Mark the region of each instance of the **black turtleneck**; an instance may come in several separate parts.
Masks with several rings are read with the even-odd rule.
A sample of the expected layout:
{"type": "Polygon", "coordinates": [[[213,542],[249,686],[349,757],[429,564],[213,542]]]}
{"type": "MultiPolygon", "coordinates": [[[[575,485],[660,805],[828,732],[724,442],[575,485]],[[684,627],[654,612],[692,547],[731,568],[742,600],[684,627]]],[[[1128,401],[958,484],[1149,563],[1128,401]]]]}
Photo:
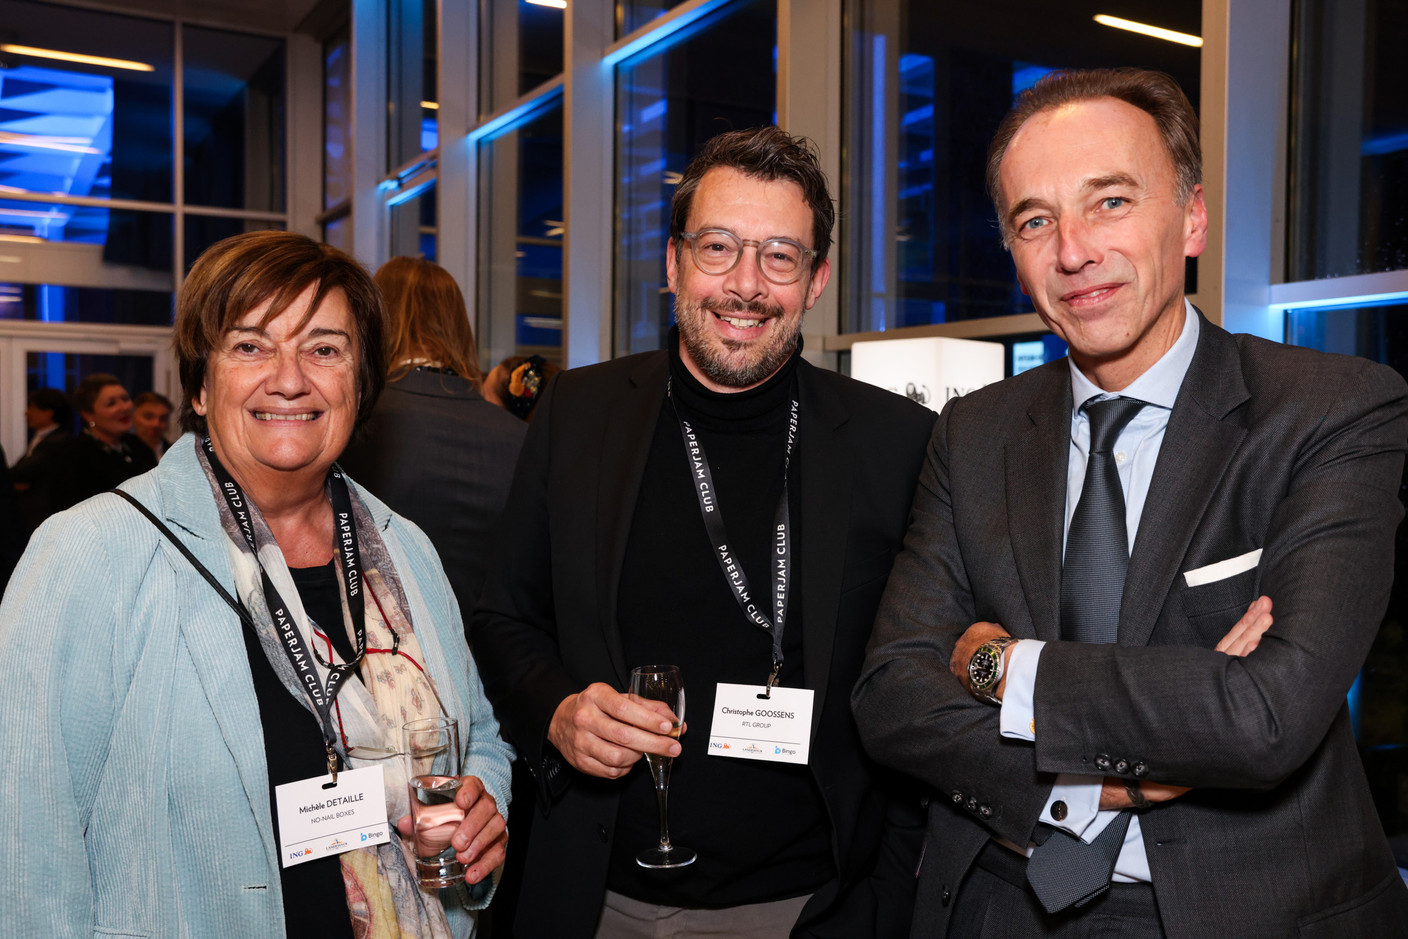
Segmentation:
{"type": "MultiPolygon", "coordinates": [[[[811,892],[834,875],[824,804],[807,767],[708,755],[707,744],[717,682],[763,685],[770,667],[772,638],[746,618],[722,574],[705,529],[688,467],[676,409],[697,429],[713,474],[719,509],[732,546],[756,594],[767,595],[772,588],[770,564],[774,515],[783,487],[784,451],[791,403],[796,394],[797,353],[764,385],[740,393],[716,393],[704,387],[680,362],[676,328],[668,339],[674,407],[667,401],[657,423],[632,524],[620,582],[618,622],[628,666],[667,662],[681,667],[687,693],[687,732],[671,778],[670,811],[672,840],[698,851],[698,860],[689,867],[668,871],[645,870],[635,863],[635,854],[659,840],[653,783],[644,761],[628,776],[613,839],[609,887],[644,902],[687,907],[720,907],[782,899],[811,892]]],[[[783,686],[803,687],[801,603],[796,589],[790,595],[784,638],[783,686]]],[[[796,459],[788,486],[793,545],[803,544],[796,459]]],[[[791,583],[801,584],[801,560],[794,552],[791,583]]],[[[801,413],[798,434],[805,435],[807,414],[801,413]]]]}

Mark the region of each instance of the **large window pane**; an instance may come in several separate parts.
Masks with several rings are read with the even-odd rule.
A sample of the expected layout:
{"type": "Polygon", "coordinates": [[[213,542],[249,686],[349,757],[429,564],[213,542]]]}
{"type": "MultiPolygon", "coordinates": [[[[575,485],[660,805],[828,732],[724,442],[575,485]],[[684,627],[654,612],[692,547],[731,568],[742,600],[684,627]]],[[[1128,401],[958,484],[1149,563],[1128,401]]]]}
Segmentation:
{"type": "Polygon", "coordinates": [[[563,111],[558,103],[512,131],[479,145],[480,196],[477,336],[481,358],[486,370],[510,356],[537,354],[554,361],[561,361],[562,332],[563,208],[563,111]]]}
{"type": "Polygon", "coordinates": [[[552,0],[485,0],[482,4],[479,113],[487,115],[508,106],[524,94],[559,75],[563,71],[565,3],[556,3],[552,0]]]}
{"type": "Polygon", "coordinates": [[[1408,31],[1408,3],[1365,0],[1299,0],[1295,5],[1293,56],[1292,170],[1290,177],[1288,280],[1301,280],[1408,269],[1408,88],[1398,56],[1408,31]]]}
{"type": "Polygon", "coordinates": [[[1030,312],[1032,307],[1017,287],[1010,258],[999,243],[993,209],[985,190],[986,149],[996,126],[1020,93],[1049,71],[1060,68],[1135,66],[1158,69],[1174,75],[1196,108],[1199,98],[1199,49],[1100,25],[1092,17],[1104,13],[1197,36],[1201,29],[1201,4],[1196,0],[1174,0],[1154,6],[1129,0],[1079,0],[1055,5],[1027,0],[990,0],[981,4],[947,4],[941,17],[927,0],[852,0],[847,55],[848,74],[845,182],[841,202],[846,331],[864,331],[1030,312]]]}
{"type": "Polygon", "coordinates": [[[619,0],[616,6],[617,26],[617,38],[623,37],[646,25],[669,10],[673,4],[668,0],[619,0]]]}
{"type": "Polygon", "coordinates": [[[617,355],[660,348],[673,319],[664,271],[670,203],[679,175],[704,142],[720,132],[775,123],[776,6],[774,0],[755,0],[729,6],[719,14],[674,35],[669,41],[619,65],[617,73],[616,203],[617,207],[615,351],[617,355]]]}
{"type": "Polygon", "coordinates": [[[344,28],[324,46],[324,209],[329,209],[350,197],[352,166],[351,137],[351,66],[350,29],[344,28]]]}
{"type": "Polygon", "coordinates": [[[433,182],[413,196],[392,206],[390,212],[391,256],[422,257],[427,260],[437,261],[437,187],[433,182]]]}
{"type": "MultiPolygon", "coordinates": [[[[1408,867],[1408,526],[1399,525],[1395,550],[1395,577],[1384,622],[1348,699],[1360,752],[1375,804],[1400,866],[1408,867]]],[[[1286,342],[1338,353],[1358,355],[1389,365],[1408,378],[1408,303],[1350,309],[1291,310],[1286,313],[1286,342]]],[[[1408,475],[1399,497],[1408,501],[1408,475]]]]}
{"type": "Polygon", "coordinates": [[[0,0],[0,40],[10,48],[0,53],[0,186],[36,192],[168,202],[173,199],[172,92],[172,29],[170,24],[22,0],[0,0]],[[70,54],[101,57],[117,61],[78,63],[58,58],[70,54]]]}
{"type": "Polygon", "coordinates": [[[109,209],[101,206],[77,206],[59,203],[0,199],[0,236],[28,242],[37,241],[100,246],[93,255],[70,263],[103,263],[126,265],[170,273],[173,264],[171,215],[167,213],[109,209]]]}
{"type": "Polygon", "coordinates": [[[187,204],[268,211],[284,210],[285,170],[284,44],[283,40],[187,26],[183,31],[184,90],[185,198],[187,204]]]}
{"type": "Polygon", "coordinates": [[[173,295],[171,291],[102,289],[0,282],[0,319],[59,323],[64,322],[107,323],[135,325],[171,326],[173,311],[173,295]]]}
{"type": "Polygon", "coordinates": [[[98,373],[114,374],[131,396],[153,389],[154,364],[151,355],[131,355],[56,352],[31,352],[26,355],[26,394],[44,387],[57,388],[71,393],[86,376],[98,373]]]}
{"type": "Polygon", "coordinates": [[[438,141],[438,53],[436,0],[393,0],[388,5],[387,77],[388,105],[388,154],[387,171],[396,170],[422,153],[436,148],[438,141]]]}
{"type": "Polygon", "coordinates": [[[284,229],[284,225],[274,221],[188,215],[185,217],[184,248],[185,263],[187,270],[208,247],[225,238],[246,232],[270,229],[284,229]]]}

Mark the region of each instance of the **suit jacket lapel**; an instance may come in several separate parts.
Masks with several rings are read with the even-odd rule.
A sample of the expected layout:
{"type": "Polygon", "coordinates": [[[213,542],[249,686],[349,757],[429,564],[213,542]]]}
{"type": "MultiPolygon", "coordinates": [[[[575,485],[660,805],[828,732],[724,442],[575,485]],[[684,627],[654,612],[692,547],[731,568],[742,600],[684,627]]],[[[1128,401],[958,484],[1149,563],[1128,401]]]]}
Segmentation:
{"type": "Polygon", "coordinates": [[[1010,542],[1037,638],[1048,640],[1060,639],[1060,580],[1072,403],[1071,382],[1065,359],[1048,367],[1045,380],[1038,384],[1027,413],[1027,421],[1014,430],[1005,447],[1005,472],[1010,542]]]}
{"type": "Polygon", "coordinates": [[[815,693],[812,721],[813,740],[822,714],[831,668],[850,514],[852,466],[837,438],[850,415],[843,402],[826,387],[813,379],[812,366],[804,360],[798,364],[799,411],[797,450],[799,464],[801,520],[797,553],[806,555],[800,565],[804,671],[806,683],[815,693]]]}
{"type": "Polygon", "coordinates": [[[616,616],[619,586],[631,526],[656,424],[663,405],[669,357],[663,352],[643,358],[630,374],[628,388],[615,402],[607,420],[600,458],[597,500],[596,550],[598,571],[599,620],[611,660],[623,689],[628,686],[629,675],[616,616]]]}
{"type": "Polygon", "coordinates": [[[1193,536],[1221,479],[1247,431],[1239,415],[1232,413],[1250,397],[1242,378],[1236,343],[1229,334],[1203,320],[1197,350],[1178,393],[1163,440],[1127,572],[1119,626],[1120,644],[1146,645],[1193,536]]]}

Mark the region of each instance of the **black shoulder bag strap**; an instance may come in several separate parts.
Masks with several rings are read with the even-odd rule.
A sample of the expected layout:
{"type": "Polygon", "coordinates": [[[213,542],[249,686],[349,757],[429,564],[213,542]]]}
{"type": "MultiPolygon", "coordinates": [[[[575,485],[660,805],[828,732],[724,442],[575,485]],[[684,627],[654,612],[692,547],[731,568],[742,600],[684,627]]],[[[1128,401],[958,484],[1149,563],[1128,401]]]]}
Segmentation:
{"type": "Polygon", "coordinates": [[[121,497],[130,503],[137,509],[176,547],[192,566],[213,588],[248,628],[257,633],[258,629],[247,611],[224,587],[216,578],[194,555],[178,537],[151,510],[129,493],[117,488],[108,490],[121,497]]]}

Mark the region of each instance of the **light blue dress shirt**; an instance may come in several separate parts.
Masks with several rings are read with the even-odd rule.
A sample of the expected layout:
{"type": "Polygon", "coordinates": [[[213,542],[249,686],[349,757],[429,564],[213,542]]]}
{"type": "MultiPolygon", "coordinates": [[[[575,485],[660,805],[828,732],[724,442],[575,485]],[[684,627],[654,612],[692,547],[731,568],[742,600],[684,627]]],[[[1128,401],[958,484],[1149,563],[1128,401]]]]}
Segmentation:
{"type": "MultiPolygon", "coordinates": [[[[1120,433],[1115,444],[1115,457],[1126,506],[1126,520],[1130,553],[1134,550],[1144,505],[1174,401],[1196,350],[1201,321],[1186,299],[1183,330],[1173,346],[1152,366],[1119,394],[1106,394],[1070,362],[1073,399],[1065,519],[1066,533],[1082,491],[1090,443],[1089,419],[1081,409],[1088,400],[1128,396],[1149,404],[1120,433]]],[[[1098,810],[1102,777],[1060,773],[1039,820],[1090,843],[1118,813],[1098,810]],[[1051,814],[1051,806],[1060,801],[1066,804],[1065,818],[1058,822],[1051,814]]],[[[1004,736],[1027,740],[1035,740],[1033,697],[1038,665],[1044,641],[1023,639],[1012,647],[1001,711],[1001,731],[1004,736]]],[[[1151,882],[1151,876],[1137,812],[1132,817],[1111,879],[1116,882],[1151,882]]]]}

